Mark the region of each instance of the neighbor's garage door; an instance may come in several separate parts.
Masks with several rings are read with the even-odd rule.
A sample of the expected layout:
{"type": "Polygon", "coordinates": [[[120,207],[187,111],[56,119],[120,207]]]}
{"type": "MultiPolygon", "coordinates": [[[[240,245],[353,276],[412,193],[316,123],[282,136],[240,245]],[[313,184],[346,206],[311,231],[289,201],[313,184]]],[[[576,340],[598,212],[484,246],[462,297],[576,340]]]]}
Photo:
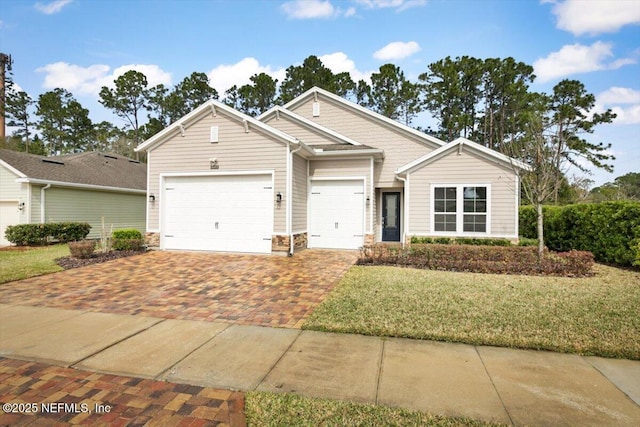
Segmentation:
{"type": "Polygon", "coordinates": [[[363,181],[359,180],[329,181],[312,181],[310,198],[309,247],[326,248],[357,249],[363,245],[364,190],[363,181]]]}
{"type": "Polygon", "coordinates": [[[19,224],[20,217],[20,213],[18,209],[18,202],[14,201],[0,201],[0,246],[4,246],[12,244],[5,238],[6,227],[10,225],[14,225],[19,224]]]}
{"type": "Polygon", "coordinates": [[[238,252],[270,253],[273,227],[273,187],[271,175],[230,175],[228,176],[208,176],[166,177],[164,181],[164,196],[162,241],[164,249],[204,250],[238,252]]]}

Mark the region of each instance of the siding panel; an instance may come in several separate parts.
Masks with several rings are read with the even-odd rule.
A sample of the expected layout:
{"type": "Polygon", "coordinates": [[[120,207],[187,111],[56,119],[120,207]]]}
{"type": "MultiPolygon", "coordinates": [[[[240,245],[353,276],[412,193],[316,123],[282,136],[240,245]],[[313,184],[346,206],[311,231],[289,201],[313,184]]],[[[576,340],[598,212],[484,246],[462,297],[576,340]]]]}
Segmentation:
{"type": "MultiPolygon", "coordinates": [[[[148,221],[147,227],[149,231],[157,231],[159,227],[160,194],[159,185],[161,173],[178,172],[210,172],[210,158],[217,158],[220,171],[257,170],[274,170],[274,195],[278,192],[286,195],[286,177],[287,147],[259,130],[250,126],[247,134],[242,123],[219,112],[215,118],[210,115],[204,116],[198,121],[186,127],[184,138],[178,133],[171,137],[163,144],[151,150],[148,156],[148,191],[156,196],[156,203],[149,204],[148,221]],[[210,143],[210,126],[219,126],[219,143],[210,143]]],[[[279,208],[274,200],[274,232],[284,234],[286,230],[286,208],[283,203],[279,208]]]]}
{"type": "Polygon", "coordinates": [[[15,181],[18,177],[12,172],[11,172],[4,167],[0,165],[0,200],[10,200],[25,203],[25,208],[19,213],[19,223],[29,223],[28,213],[30,201],[28,199],[28,184],[20,183],[16,183],[15,181]]]}
{"type": "Polygon", "coordinates": [[[135,228],[144,233],[145,229],[145,215],[146,195],[141,195],[99,191],[52,187],[45,191],[45,222],[54,222],[71,221],[88,222],[92,227],[88,238],[100,238],[102,225],[100,220],[104,217],[106,232],[110,230],[113,224],[113,230],[124,228],[135,228]]]}
{"type": "Polygon", "coordinates": [[[488,161],[467,149],[460,156],[455,151],[426,165],[410,174],[410,229],[407,231],[411,234],[431,234],[430,225],[430,184],[491,184],[491,235],[516,237],[515,208],[515,193],[517,184],[514,172],[510,169],[488,161]]]}
{"type": "Polygon", "coordinates": [[[359,113],[355,112],[325,98],[319,98],[320,108],[320,116],[313,117],[312,110],[313,98],[292,108],[294,112],[306,118],[366,145],[385,150],[385,158],[380,167],[376,167],[374,181],[376,187],[402,187],[403,183],[395,179],[394,170],[434,150],[436,146],[425,145],[420,139],[400,132],[388,125],[383,124],[359,113]]]}
{"type": "Polygon", "coordinates": [[[299,156],[294,154],[293,159],[292,207],[293,216],[292,221],[292,232],[295,233],[307,231],[307,160],[299,156]]]}
{"type": "Polygon", "coordinates": [[[265,123],[292,136],[293,136],[308,145],[331,144],[337,142],[336,141],[311,130],[311,129],[296,122],[284,114],[277,120],[274,115],[265,123]]]}

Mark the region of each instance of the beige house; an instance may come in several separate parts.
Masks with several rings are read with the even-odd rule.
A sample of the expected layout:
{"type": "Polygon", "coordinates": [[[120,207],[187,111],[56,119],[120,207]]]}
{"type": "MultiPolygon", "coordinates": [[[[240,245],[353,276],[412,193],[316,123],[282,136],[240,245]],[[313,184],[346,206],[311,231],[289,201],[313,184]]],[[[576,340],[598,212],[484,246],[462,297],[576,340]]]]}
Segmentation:
{"type": "Polygon", "coordinates": [[[269,253],[273,251],[293,252],[297,248],[332,248],[353,249],[375,242],[408,242],[413,235],[518,239],[519,169],[526,165],[463,138],[447,143],[392,120],[319,88],[313,88],[282,107],[275,107],[255,119],[214,100],[209,101],[139,146],[137,151],[148,151],[148,171],[147,236],[151,243],[166,249],[269,253]]]}
{"type": "Polygon", "coordinates": [[[100,238],[103,217],[108,229],[135,228],[145,232],[146,186],[146,165],[119,155],[91,152],[51,157],[28,154],[0,148],[0,245],[10,244],[5,237],[6,226],[20,224],[75,221],[87,222],[92,226],[88,238],[100,238]]]}

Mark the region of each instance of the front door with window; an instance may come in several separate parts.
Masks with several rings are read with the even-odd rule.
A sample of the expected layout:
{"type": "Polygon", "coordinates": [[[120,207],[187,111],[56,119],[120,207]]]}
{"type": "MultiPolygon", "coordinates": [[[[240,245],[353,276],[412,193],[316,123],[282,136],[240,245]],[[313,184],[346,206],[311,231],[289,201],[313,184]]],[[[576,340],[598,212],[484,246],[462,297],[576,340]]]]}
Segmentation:
{"type": "Polygon", "coordinates": [[[384,192],[382,196],[382,241],[400,241],[400,192],[384,192]]]}

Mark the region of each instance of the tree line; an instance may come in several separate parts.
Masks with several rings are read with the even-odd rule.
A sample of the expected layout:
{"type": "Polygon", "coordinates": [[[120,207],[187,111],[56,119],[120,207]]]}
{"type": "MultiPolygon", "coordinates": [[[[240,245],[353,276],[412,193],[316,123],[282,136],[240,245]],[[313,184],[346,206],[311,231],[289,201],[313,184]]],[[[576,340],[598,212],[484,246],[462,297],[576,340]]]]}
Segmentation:
{"type": "MultiPolygon", "coordinates": [[[[592,166],[610,171],[612,156],[606,152],[610,144],[588,142],[585,138],[599,124],[611,122],[615,116],[610,110],[594,114],[595,97],[586,91],[584,84],[576,80],[561,80],[549,94],[530,91],[530,85],[535,79],[532,66],[509,58],[448,57],[430,64],[416,81],[409,81],[399,66],[386,63],[370,76],[370,83],[364,80],[355,82],[347,72],[333,73],[317,56],[306,57],[302,64],[289,66],[282,83],[265,73],[253,75],[248,84],[232,87],[225,91],[222,102],[252,116],[256,116],[274,106],[285,104],[315,85],[410,126],[419,113],[428,112],[438,121],[438,127],[421,130],[447,141],[463,136],[502,153],[532,162],[531,153],[526,153],[523,140],[531,141],[534,130],[544,135],[545,152],[537,153],[552,161],[549,166],[555,171],[554,180],[562,180],[567,164],[586,171],[592,166]]],[[[132,157],[136,146],[209,99],[219,99],[220,95],[211,85],[207,75],[196,71],[171,88],[161,85],[150,87],[144,73],[131,70],[115,79],[113,88],[101,87],[98,101],[122,120],[125,126],[119,127],[108,121],[92,123],[88,112],[69,91],[59,88],[43,93],[35,100],[9,82],[6,103],[7,124],[16,128],[7,144],[24,151],[50,155],[98,150],[115,152],[132,157]]],[[[557,201],[559,185],[552,190],[557,201]]]]}

